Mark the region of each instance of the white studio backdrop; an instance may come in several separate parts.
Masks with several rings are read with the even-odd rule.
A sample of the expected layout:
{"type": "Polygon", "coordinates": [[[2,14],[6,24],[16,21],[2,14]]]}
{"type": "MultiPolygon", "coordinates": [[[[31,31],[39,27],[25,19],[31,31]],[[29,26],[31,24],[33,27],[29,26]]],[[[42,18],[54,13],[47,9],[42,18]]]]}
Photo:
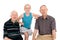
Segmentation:
{"type": "MultiPolygon", "coordinates": [[[[3,26],[6,21],[10,18],[10,15],[11,11],[16,10],[18,13],[18,15],[22,15],[20,14],[24,13],[24,5],[26,4],[30,4],[32,8],[31,7],[31,12],[34,13],[41,15],[39,11],[40,6],[42,5],[46,5],[48,9],[48,14],[52,16],[56,19],[56,23],[57,33],[56,37],[57,36],[56,40],[60,40],[60,14],[59,16],[60,12],[60,0],[0,0],[0,40],[3,40],[3,26]]],[[[34,30],[35,23],[35,19],[33,18],[31,26],[31,29],[34,30]]],[[[32,36],[30,36],[29,39],[30,40],[32,39],[32,36]]]]}

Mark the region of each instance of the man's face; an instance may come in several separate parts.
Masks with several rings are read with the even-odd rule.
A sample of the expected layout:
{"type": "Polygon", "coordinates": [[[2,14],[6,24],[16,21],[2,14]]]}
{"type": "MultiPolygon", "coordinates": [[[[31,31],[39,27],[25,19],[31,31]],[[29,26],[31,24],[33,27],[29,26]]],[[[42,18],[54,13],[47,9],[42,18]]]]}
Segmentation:
{"type": "Polygon", "coordinates": [[[11,19],[14,21],[16,21],[18,17],[18,16],[17,12],[13,11],[11,14],[11,19]]]}
{"type": "Polygon", "coordinates": [[[47,12],[48,10],[46,6],[41,6],[40,11],[43,16],[47,15],[47,12]]]}
{"type": "Polygon", "coordinates": [[[30,12],[31,6],[30,5],[26,5],[24,8],[25,12],[28,13],[30,12]]]}

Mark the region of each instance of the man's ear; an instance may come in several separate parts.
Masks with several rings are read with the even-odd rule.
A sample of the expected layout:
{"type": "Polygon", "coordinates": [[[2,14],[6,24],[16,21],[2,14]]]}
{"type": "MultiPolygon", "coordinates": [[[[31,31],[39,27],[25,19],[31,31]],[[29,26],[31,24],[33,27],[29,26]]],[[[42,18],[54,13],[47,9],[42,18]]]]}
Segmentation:
{"type": "Polygon", "coordinates": [[[40,10],[39,11],[40,13],[40,10]]]}
{"type": "Polygon", "coordinates": [[[12,15],[9,16],[12,17],[12,15]]]}
{"type": "Polygon", "coordinates": [[[41,10],[38,11],[41,12],[41,10]]]}
{"type": "Polygon", "coordinates": [[[48,12],[48,9],[47,10],[48,12]]]}

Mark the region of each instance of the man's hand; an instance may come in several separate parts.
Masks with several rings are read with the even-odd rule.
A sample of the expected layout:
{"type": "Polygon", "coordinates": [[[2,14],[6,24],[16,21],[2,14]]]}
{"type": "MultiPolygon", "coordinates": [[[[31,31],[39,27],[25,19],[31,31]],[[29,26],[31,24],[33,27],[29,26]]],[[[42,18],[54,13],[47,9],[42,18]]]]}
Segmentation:
{"type": "Polygon", "coordinates": [[[57,39],[53,39],[51,40],[55,40],[57,39]]]}
{"type": "Polygon", "coordinates": [[[4,40],[11,40],[13,39],[9,39],[8,37],[5,37],[4,40]]]}
{"type": "Polygon", "coordinates": [[[52,30],[52,39],[55,40],[56,38],[56,30],[52,30]]]}
{"type": "Polygon", "coordinates": [[[32,38],[32,40],[36,40],[36,38],[32,38]]]}

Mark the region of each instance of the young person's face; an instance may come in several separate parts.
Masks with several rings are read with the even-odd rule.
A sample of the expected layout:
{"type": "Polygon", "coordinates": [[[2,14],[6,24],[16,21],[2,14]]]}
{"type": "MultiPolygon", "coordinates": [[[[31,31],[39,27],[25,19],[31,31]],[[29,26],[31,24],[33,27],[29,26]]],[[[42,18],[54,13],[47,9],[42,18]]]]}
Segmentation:
{"type": "Polygon", "coordinates": [[[15,11],[11,13],[11,19],[14,21],[16,21],[18,17],[17,11],[16,13],[15,11]]]}
{"type": "Polygon", "coordinates": [[[46,6],[41,6],[40,9],[40,11],[43,16],[47,15],[47,12],[48,10],[46,6]]]}
{"type": "Polygon", "coordinates": [[[25,12],[28,13],[30,12],[31,6],[30,5],[26,5],[24,8],[25,12]]]}

